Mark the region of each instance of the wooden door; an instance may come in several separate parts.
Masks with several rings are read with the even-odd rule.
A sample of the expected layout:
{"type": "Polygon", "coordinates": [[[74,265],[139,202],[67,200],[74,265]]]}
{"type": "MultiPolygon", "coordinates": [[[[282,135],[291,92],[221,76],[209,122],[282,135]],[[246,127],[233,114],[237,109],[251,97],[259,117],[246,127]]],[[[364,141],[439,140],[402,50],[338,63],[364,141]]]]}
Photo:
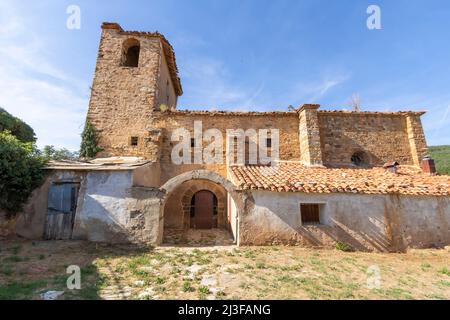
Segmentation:
{"type": "Polygon", "coordinates": [[[74,183],[67,183],[63,184],[54,184],[50,186],[48,197],[48,204],[47,215],[44,238],[47,240],[66,240],[71,239],[72,234],[77,202],[79,185],[74,183]]]}
{"type": "Polygon", "coordinates": [[[204,190],[206,191],[200,191],[195,194],[195,225],[197,229],[211,229],[213,226],[214,201],[214,195],[212,192],[204,190]]]}

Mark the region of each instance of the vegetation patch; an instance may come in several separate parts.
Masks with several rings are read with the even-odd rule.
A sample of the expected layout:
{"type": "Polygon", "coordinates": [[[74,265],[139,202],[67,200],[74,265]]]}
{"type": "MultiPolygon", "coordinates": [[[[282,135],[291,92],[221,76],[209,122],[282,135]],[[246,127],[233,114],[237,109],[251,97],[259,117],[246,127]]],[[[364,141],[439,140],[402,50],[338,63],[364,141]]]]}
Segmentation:
{"type": "Polygon", "coordinates": [[[435,162],[436,168],[438,173],[442,175],[450,175],[450,146],[433,146],[429,147],[429,149],[430,154],[435,162]]]}
{"type": "Polygon", "coordinates": [[[352,252],[353,250],[352,246],[344,242],[340,242],[340,241],[336,243],[335,248],[340,251],[347,252],[352,252]]]}
{"type": "Polygon", "coordinates": [[[293,247],[251,247],[237,249],[206,247],[196,249],[183,247],[138,248],[131,246],[104,246],[83,242],[21,242],[10,241],[1,243],[0,262],[0,299],[39,299],[41,294],[47,291],[64,291],[63,299],[229,299],[424,299],[450,299],[450,279],[446,262],[450,260],[450,250],[414,250],[405,254],[351,252],[293,247]],[[81,269],[81,290],[68,290],[66,284],[67,278],[66,269],[68,265],[78,265],[81,269]],[[379,266],[381,273],[379,287],[369,288],[367,269],[374,265],[379,266]],[[44,259],[37,259],[42,255],[44,259]]]}

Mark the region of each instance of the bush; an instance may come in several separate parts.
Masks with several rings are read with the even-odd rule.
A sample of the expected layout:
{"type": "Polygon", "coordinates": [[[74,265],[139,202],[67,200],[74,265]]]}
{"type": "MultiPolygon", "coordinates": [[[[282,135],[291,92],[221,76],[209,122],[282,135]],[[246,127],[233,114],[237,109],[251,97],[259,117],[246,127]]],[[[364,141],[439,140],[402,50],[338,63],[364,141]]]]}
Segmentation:
{"type": "Polygon", "coordinates": [[[98,147],[98,138],[97,133],[94,126],[91,124],[89,120],[86,120],[85,126],[81,136],[82,136],[82,140],[79,153],[80,157],[85,158],[94,158],[98,152],[102,151],[102,149],[98,147]]]}
{"type": "Polygon", "coordinates": [[[15,136],[19,140],[23,142],[35,142],[36,140],[34,130],[27,124],[18,118],[12,115],[2,108],[0,108],[0,132],[7,131],[11,132],[11,134],[15,136]]]}
{"type": "Polygon", "coordinates": [[[6,211],[9,217],[20,211],[34,189],[40,186],[44,178],[44,173],[43,169],[46,163],[46,161],[39,153],[32,142],[22,142],[8,131],[0,132],[0,209],[6,211]]]}
{"type": "Polygon", "coordinates": [[[353,249],[349,244],[342,242],[337,242],[335,248],[340,251],[346,252],[350,252],[354,250],[353,249]]]}

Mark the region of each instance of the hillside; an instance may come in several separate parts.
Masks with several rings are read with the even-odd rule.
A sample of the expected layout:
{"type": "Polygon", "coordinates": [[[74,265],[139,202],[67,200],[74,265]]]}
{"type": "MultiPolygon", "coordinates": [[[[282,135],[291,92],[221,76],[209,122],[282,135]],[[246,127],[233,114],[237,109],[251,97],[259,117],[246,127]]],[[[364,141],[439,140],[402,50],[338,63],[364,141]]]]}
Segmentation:
{"type": "Polygon", "coordinates": [[[450,175],[450,145],[446,145],[448,146],[433,146],[429,147],[429,150],[432,157],[435,161],[438,173],[443,174],[450,175]]]}

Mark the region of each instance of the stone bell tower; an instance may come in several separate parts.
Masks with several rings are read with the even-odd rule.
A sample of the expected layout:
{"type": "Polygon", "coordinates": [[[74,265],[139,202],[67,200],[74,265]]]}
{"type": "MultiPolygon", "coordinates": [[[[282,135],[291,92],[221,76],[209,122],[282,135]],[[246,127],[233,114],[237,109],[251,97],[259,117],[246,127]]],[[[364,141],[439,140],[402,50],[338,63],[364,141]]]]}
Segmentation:
{"type": "Polygon", "coordinates": [[[158,140],[161,133],[153,127],[153,120],[163,110],[168,108],[172,109],[176,108],[177,98],[182,95],[182,89],[172,47],[162,34],[157,33],[129,31],[125,31],[116,23],[103,23],[99,48],[88,113],[87,117],[97,130],[100,138],[99,145],[103,150],[98,156],[141,156],[151,160],[156,157],[158,140]]]}

